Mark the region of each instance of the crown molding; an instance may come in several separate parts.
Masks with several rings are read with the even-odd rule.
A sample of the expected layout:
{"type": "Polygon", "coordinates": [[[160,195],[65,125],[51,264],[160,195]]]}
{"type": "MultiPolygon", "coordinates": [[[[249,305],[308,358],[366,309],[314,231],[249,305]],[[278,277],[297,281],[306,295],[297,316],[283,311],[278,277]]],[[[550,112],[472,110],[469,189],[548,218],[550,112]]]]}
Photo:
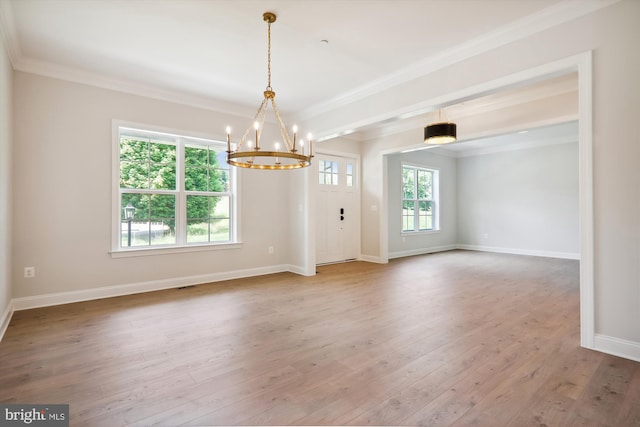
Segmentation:
{"type": "Polygon", "coordinates": [[[459,151],[455,151],[442,146],[428,146],[405,150],[400,152],[401,154],[427,151],[431,154],[451,158],[461,158],[474,157],[491,154],[540,148],[548,146],[552,146],[571,143],[578,143],[578,135],[573,136],[568,136],[543,139],[533,139],[512,143],[505,143],[502,145],[459,151]]]}
{"type": "Polygon", "coordinates": [[[538,12],[508,24],[486,34],[456,46],[439,54],[426,58],[396,72],[370,82],[332,99],[312,106],[300,112],[297,121],[303,121],[363,99],[393,87],[427,75],[454,64],[527,37],[617,3],[621,0],[565,0],[553,5],[538,12]]]}
{"type": "Polygon", "coordinates": [[[21,50],[18,41],[17,31],[15,25],[13,11],[11,4],[9,0],[0,0],[0,37],[8,55],[13,68],[15,69],[15,65],[22,56],[21,50]]]}
{"type": "MultiPolygon", "coordinates": [[[[425,144],[421,141],[407,146],[400,152],[404,153],[427,150],[433,150],[433,153],[448,157],[458,158],[486,154],[490,154],[491,152],[510,151],[510,149],[502,149],[498,146],[473,149],[469,148],[463,151],[447,148],[462,143],[502,136],[516,133],[526,128],[532,129],[577,121],[579,119],[578,114],[569,114],[571,115],[560,116],[548,119],[527,123],[526,126],[519,125],[516,127],[511,126],[498,129],[493,129],[482,132],[476,132],[465,136],[454,143],[442,145],[431,145],[425,144]]],[[[554,141],[550,144],[570,142],[577,141],[578,136],[547,138],[543,140],[539,138],[534,139],[530,137],[530,139],[520,142],[525,144],[531,141],[539,141],[538,146],[546,145],[541,141],[554,141]]],[[[509,146],[515,147],[519,143],[515,143],[509,146]]]]}
{"type": "Polygon", "coordinates": [[[57,79],[101,88],[145,97],[214,111],[239,116],[250,116],[255,114],[255,110],[227,102],[216,100],[212,98],[158,87],[106,76],[74,68],[66,67],[44,61],[22,58],[13,66],[16,70],[57,79]]]}
{"type": "Polygon", "coordinates": [[[569,136],[544,139],[535,139],[497,146],[475,149],[456,152],[453,157],[459,158],[472,157],[491,154],[537,148],[572,143],[578,143],[578,135],[573,136],[569,136]]]}
{"type": "Polygon", "coordinates": [[[505,109],[524,104],[538,101],[562,95],[575,94],[577,100],[578,92],[578,77],[577,72],[572,72],[573,77],[560,80],[543,80],[544,85],[536,85],[535,83],[529,87],[525,86],[519,89],[506,93],[500,93],[500,96],[496,99],[490,95],[484,98],[484,102],[480,102],[476,99],[453,105],[444,109],[448,117],[453,120],[479,114],[493,112],[498,110],[505,109]]]}
{"type": "Polygon", "coordinates": [[[0,0],[0,36],[7,51],[14,70],[25,72],[57,79],[145,97],[209,110],[243,117],[253,115],[256,111],[247,107],[241,106],[207,97],[158,87],[115,78],[74,68],[66,67],[48,62],[35,60],[24,56],[21,51],[12,8],[10,0],[0,0]]]}

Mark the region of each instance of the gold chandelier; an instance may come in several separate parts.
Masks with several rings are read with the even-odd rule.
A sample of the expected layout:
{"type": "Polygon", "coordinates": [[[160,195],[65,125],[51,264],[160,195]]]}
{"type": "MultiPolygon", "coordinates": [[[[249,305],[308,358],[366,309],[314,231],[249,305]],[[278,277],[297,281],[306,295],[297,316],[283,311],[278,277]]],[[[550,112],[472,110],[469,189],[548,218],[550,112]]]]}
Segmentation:
{"type": "Polygon", "coordinates": [[[245,168],[275,170],[284,170],[302,168],[310,165],[313,155],[311,134],[308,135],[308,149],[304,140],[297,141],[297,127],[293,126],[293,137],[290,136],[285,126],[275,102],[275,93],[271,86],[271,24],[276,21],[276,15],[271,12],[265,12],[262,19],[268,24],[268,83],[264,94],[264,98],[254,117],[252,124],[248,127],[241,139],[234,147],[231,142],[231,129],[227,126],[227,162],[231,165],[245,168]],[[280,142],[275,142],[272,149],[263,150],[261,146],[261,136],[269,106],[270,104],[276,117],[282,139],[282,147],[280,142]],[[255,141],[249,140],[254,134],[255,141]]]}

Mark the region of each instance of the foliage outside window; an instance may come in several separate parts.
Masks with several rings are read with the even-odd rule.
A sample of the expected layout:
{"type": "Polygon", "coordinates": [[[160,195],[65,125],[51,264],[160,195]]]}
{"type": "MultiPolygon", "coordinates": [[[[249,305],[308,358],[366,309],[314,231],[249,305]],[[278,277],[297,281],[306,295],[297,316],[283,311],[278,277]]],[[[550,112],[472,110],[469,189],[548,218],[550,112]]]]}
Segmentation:
{"type": "Polygon", "coordinates": [[[195,243],[202,244],[232,242],[234,234],[232,181],[229,168],[225,160],[225,145],[213,141],[119,127],[119,182],[120,248],[164,246],[178,246],[195,243]],[[133,220],[129,221],[125,216],[126,206],[134,208],[133,220]]]}
{"type": "Polygon", "coordinates": [[[402,192],[403,196],[402,205],[402,232],[438,230],[436,212],[438,171],[414,166],[402,165],[402,192]]]}

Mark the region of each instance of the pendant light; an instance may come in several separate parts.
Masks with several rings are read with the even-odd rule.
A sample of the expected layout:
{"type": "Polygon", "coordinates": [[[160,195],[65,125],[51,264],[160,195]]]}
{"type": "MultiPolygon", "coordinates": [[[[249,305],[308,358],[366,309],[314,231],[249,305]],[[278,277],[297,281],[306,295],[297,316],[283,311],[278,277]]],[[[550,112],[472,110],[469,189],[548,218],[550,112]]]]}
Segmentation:
{"type": "Polygon", "coordinates": [[[457,137],[457,127],[455,123],[442,120],[442,110],[438,109],[438,121],[428,125],[424,128],[424,143],[432,145],[438,145],[450,143],[456,141],[457,137]]]}

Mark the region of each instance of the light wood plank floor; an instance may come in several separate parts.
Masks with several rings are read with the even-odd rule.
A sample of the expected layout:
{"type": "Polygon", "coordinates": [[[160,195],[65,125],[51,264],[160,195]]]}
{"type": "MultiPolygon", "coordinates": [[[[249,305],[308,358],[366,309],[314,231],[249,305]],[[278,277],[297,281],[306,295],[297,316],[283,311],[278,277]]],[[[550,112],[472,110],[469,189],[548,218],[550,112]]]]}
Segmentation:
{"type": "Polygon", "coordinates": [[[4,403],[70,403],[71,426],[222,425],[366,425],[541,426],[640,426],[640,363],[579,348],[579,268],[578,261],[459,251],[394,260],[388,266],[359,262],[318,267],[318,275],[312,278],[283,274],[16,312],[0,347],[0,401],[4,403]]]}

